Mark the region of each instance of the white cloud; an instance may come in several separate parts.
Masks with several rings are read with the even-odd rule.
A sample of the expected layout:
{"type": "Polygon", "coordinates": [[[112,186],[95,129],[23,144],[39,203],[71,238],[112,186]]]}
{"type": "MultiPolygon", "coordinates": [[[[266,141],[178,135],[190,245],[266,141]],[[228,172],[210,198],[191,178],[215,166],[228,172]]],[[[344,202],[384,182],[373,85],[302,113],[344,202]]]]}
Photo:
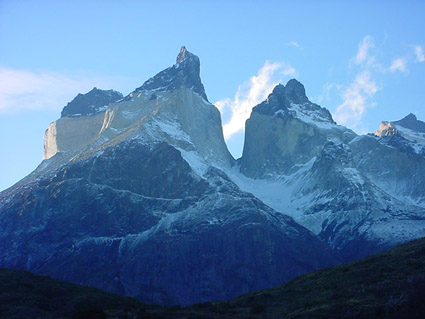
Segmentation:
{"type": "Polygon", "coordinates": [[[422,46],[418,45],[414,46],[412,46],[416,57],[416,62],[422,63],[420,62],[425,62],[425,55],[422,46]]]}
{"type": "Polygon", "coordinates": [[[279,76],[295,76],[296,72],[295,68],[288,64],[266,61],[262,68],[258,71],[257,75],[251,77],[249,81],[239,86],[237,91],[233,100],[228,98],[216,102],[215,105],[223,112],[229,111],[230,115],[230,119],[223,125],[223,130],[225,139],[229,139],[233,135],[244,130],[245,121],[249,118],[252,108],[266,99],[273,89],[280,81],[279,76]]]}
{"type": "Polygon", "coordinates": [[[407,63],[406,59],[402,58],[398,58],[393,60],[391,65],[388,69],[392,72],[399,71],[405,73],[407,72],[407,63]]]}
{"type": "Polygon", "coordinates": [[[296,41],[289,41],[291,42],[287,42],[286,45],[288,46],[292,46],[298,48],[300,47],[300,44],[296,41]]]}
{"type": "Polygon", "coordinates": [[[367,101],[378,91],[377,84],[371,78],[370,71],[364,71],[359,73],[355,79],[343,93],[343,103],[337,107],[334,116],[335,120],[339,123],[353,129],[358,128],[362,118],[368,108],[373,105],[367,101]]]}
{"type": "Polygon", "coordinates": [[[11,113],[30,110],[46,110],[59,111],[73,98],[79,93],[84,93],[90,90],[95,86],[100,88],[107,89],[113,88],[120,90],[116,86],[125,87],[130,87],[131,82],[136,83],[134,79],[122,77],[107,77],[84,74],[68,75],[52,72],[34,72],[26,70],[14,69],[0,66],[0,113],[11,113]]]}
{"type": "Polygon", "coordinates": [[[374,58],[370,56],[369,51],[375,46],[373,37],[369,35],[368,35],[363,38],[363,39],[361,43],[359,44],[358,51],[356,55],[355,60],[356,64],[363,64],[361,63],[371,64],[374,62],[374,58]]]}

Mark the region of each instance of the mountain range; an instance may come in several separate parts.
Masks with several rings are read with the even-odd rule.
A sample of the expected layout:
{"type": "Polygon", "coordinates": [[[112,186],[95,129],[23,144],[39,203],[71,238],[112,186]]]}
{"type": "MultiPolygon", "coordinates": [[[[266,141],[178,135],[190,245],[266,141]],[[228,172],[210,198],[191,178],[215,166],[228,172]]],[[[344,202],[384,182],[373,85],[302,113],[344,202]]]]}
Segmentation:
{"type": "Polygon", "coordinates": [[[0,193],[0,267],[23,269],[71,282],[97,287],[107,291],[135,297],[147,303],[184,305],[213,300],[226,300],[255,290],[275,287],[300,274],[354,260],[425,235],[425,124],[412,114],[399,121],[383,122],[376,133],[361,136],[335,122],[328,110],[310,101],[302,84],[293,78],[285,85],[278,84],[265,101],[254,107],[246,124],[243,156],[235,161],[224,142],[220,112],[208,99],[200,77],[200,59],[182,47],[174,65],[157,74],[127,96],[115,91],[94,89],[86,94],[80,94],[63,109],[60,119],[50,124],[45,135],[45,158],[35,171],[10,188],[0,193]]]}

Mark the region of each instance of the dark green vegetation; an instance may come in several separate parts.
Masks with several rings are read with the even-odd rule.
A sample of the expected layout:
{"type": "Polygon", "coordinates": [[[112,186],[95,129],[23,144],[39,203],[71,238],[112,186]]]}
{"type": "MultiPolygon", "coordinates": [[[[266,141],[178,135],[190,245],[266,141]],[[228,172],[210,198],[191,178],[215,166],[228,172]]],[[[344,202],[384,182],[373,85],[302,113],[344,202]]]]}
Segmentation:
{"type": "Polygon", "coordinates": [[[361,260],[330,269],[323,270],[301,276],[280,287],[248,294],[228,302],[212,303],[203,303],[184,308],[176,307],[150,307],[139,303],[133,299],[105,293],[93,288],[82,287],[53,280],[47,277],[35,276],[25,272],[10,270],[1,270],[0,275],[1,284],[0,307],[0,318],[54,318],[58,317],[73,318],[315,318],[402,318],[425,318],[425,237],[396,247],[383,253],[368,257],[361,260]],[[85,317],[91,311],[99,316],[85,317]],[[11,316],[18,311],[20,315],[11,316]]]}
{"type": "Polygon", "coordinates": [[[145,308],[150,308],[131,298],[107,293],[95,288],[76,285],[52,279],[48,277],[35,275],[29,272],[18,270],[4,269],[0,269],[0,318],[4,319],[9,318],[23,319],[24,318],[39,319],[62,318],[84,319],[123,318],[137,318],[137,311],[146,311],[145,308]]]}

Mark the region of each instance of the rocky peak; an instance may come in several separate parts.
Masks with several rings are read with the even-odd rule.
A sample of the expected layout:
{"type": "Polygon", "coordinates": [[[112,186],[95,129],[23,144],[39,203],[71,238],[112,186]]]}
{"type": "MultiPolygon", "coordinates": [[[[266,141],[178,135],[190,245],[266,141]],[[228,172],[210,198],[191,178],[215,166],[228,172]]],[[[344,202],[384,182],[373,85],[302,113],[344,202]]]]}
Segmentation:
{"type": "Polygon", "coordinates": [[[379,128],[374,134],[377,136],[381,137],[386,136],[390,136],[398,134],[398,130],[397,130],[392,122],[382,121],[379,128]]]}
{"type": "Polygon", "coordinates": [[[305,93],[305,87],[298,81],[292,78],[285,86],[281,84],[277,85],[265,101],[254,107],[250,117],[246,122],[245,141],[242,158],[239,160],[241,171],[246,176],[256,178],[271,178],[284,174],[291,174],[308,162],[322,150],[324,144],[329,140],[345,141],[350,140],[356,135],[352,132],[336,125],[329,111],[309,101],[305,93]]]}
{"type": "Polygon", "coordinates": [[[380,128],[376,132],[375,130],[375,135],[380,137],[385,136],[390,136],[398,134],[405,135],[404,129],[412,130],[418,133],[425,133],[425,122],[418,120],[414,114],[410,113],[402,119],[397,121],[391,121],[393,122],[385,121],[381,122],[380,128]]]}
{"type": "Polygon", "coordinates": [[[95,87],[92,90],[85,94],[79,94],[70,102],[65,106],[61,113],[61,117],[71,117],[90,116],[100,112],[106,109],[109,104],[117,101],[123,97],[122,93],[112,90],[102,90],[95,87]]]}
{"type": "Polygon", "coordinates": [[[400,120],[394,122],[395,125],[399,125],[404,127],[418,132],[425,133],[425,122],[418,120],[416,116],[411,113],[407,115],[407,116],[400,120]]]}
{"type": "Polygon", "coordinates": [[[198,58],[187,50],[185,46],[182,46],[178,55],[176,59],[176,64],[177,64],[183,61],[187,58],[198,58]]]}
{"type": "Polygon", "coordinates": [[[285,95],[287,99],[293,103],[297,104],[301,104],[305,103],[309,101],[306,95],[304,86],[300,82],[295,79],[292,79],[287,82],[285,89],[285,95]]]}
{"type": "Polygon", "coordinates": [[[176,59],[176,64],[162,71],[153,77],[149,79],[140,87],[136,89],[136,91],[149,90],[166,90],[170,91],[185,87],[191,89],[203,97],[207,102],[208,100],[200,76],[200,61],[198,57],[190,52],[183,45],[176,59]]]}
{"type": "Polygon", "coordinates": [[[264,115],[297,118],[310,123],[324,123],[335,124],[330,113],[327,109],[323,108],[316,104],[310,102],[306,95],[304,86],[299,81],[292,79],[287,82],[286,86],[279,84],[276,86],[266,100],[253,108],[253,112],[257,112],[264,115]]]}
{"type": "Polygon", "coordinates": [[[425,122],[418,120],[414,114],[411,113],[399,121],[390,122],[386,121],[381,122],[379,129],[373,134],[379,138],[381,144],[388,145],[392,147],[395,147],[401,151],[409,153],[414,152],[420,154],[425,154],[425,122]]]}

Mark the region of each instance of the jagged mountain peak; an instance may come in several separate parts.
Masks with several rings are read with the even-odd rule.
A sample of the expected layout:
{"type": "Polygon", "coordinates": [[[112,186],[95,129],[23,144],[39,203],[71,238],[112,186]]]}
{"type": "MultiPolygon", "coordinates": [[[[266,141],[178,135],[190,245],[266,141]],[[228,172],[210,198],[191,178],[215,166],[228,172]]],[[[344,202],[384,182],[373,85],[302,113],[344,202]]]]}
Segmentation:
{"type": "Polygon", "coordinates": [[[156,75],[148,80],[140,87],[136,89],[136,92],[146,90],[161,90],[170,91],[178,89],[182,87],[186,87],[192,90],[201,96],[207,101],[208,101],[200,76],[200,62],[199,57],[187,50],[185,46],[182,46],[176,60],[176,64],[160,72],[156,75]]]}
{"type": "Polygon", "coordinates": [[[286,96],[290,101],[296,104],[301,104],[309,101],[306,95],[304,85],[295,79],[290,79],[287,83],[285,87],[286,91],[285,89],[286,96]]]}
{"type": "Polygon", "coordinates": [[[387,121],[381,122],[379,129],[373,134],[380,138],[381,143],[391,145],[403,150],[408,153],[413,152],[420,154],[425,154],[425,122],[419,120],[412,112],[400,120],[391,122],[387,121]]]}
{"type": "Polygon", "coordinates": [[[187,50],[185,46],[182,46],[178,55],[176,59],[176,64],[180,63],[187,59],[193,59],[197,61],[199,64],[199,58],[195,55],[187,50]]]}
{"type": "Polygon", "coordinates": [[[388,136],[398,134],[400,129],[404,130],[400,127],[421,133],[425,133],[425,122],[418,120],[416,116],[412,113],[410,113],[400,120],[396,121],[382,121],[379,129],[375,133],[375,135],[380,136],[388,136]]]}
{"type": "Polygon", "coordinates": [[[320,123],[324,123],[333,125],[335,123],[329,111],[310,101],[306,95],[305,89],[303,84],[295,79],[292,79],[288,81],[286,85],[278,84],[273,90],[266,100],[253,108],[253,112],[257,112],[264,115],[297,118],[302,121],[310,124],[315,123],[321,125],[320,123]]]}
{"type": "Polygon", "coordinates": [[[79,94],[70,102],[64,107],[61,113],[61,117],[69,117],[90,116],[98,113],[106,109],[109,104],[117,101],[123,98],[123,95],[119,92],[112,90],[102,90],[95,87],[87,93],[83,94],[79,94]]]}
{"type": "Polygon", "coordinates": [[[425,122],[418,120],[416,116],[412,113],[410,113],[402,119],[394,122],[395,125],[399,125],[404,127],[418,132],[425,133],[425,122]]]}

